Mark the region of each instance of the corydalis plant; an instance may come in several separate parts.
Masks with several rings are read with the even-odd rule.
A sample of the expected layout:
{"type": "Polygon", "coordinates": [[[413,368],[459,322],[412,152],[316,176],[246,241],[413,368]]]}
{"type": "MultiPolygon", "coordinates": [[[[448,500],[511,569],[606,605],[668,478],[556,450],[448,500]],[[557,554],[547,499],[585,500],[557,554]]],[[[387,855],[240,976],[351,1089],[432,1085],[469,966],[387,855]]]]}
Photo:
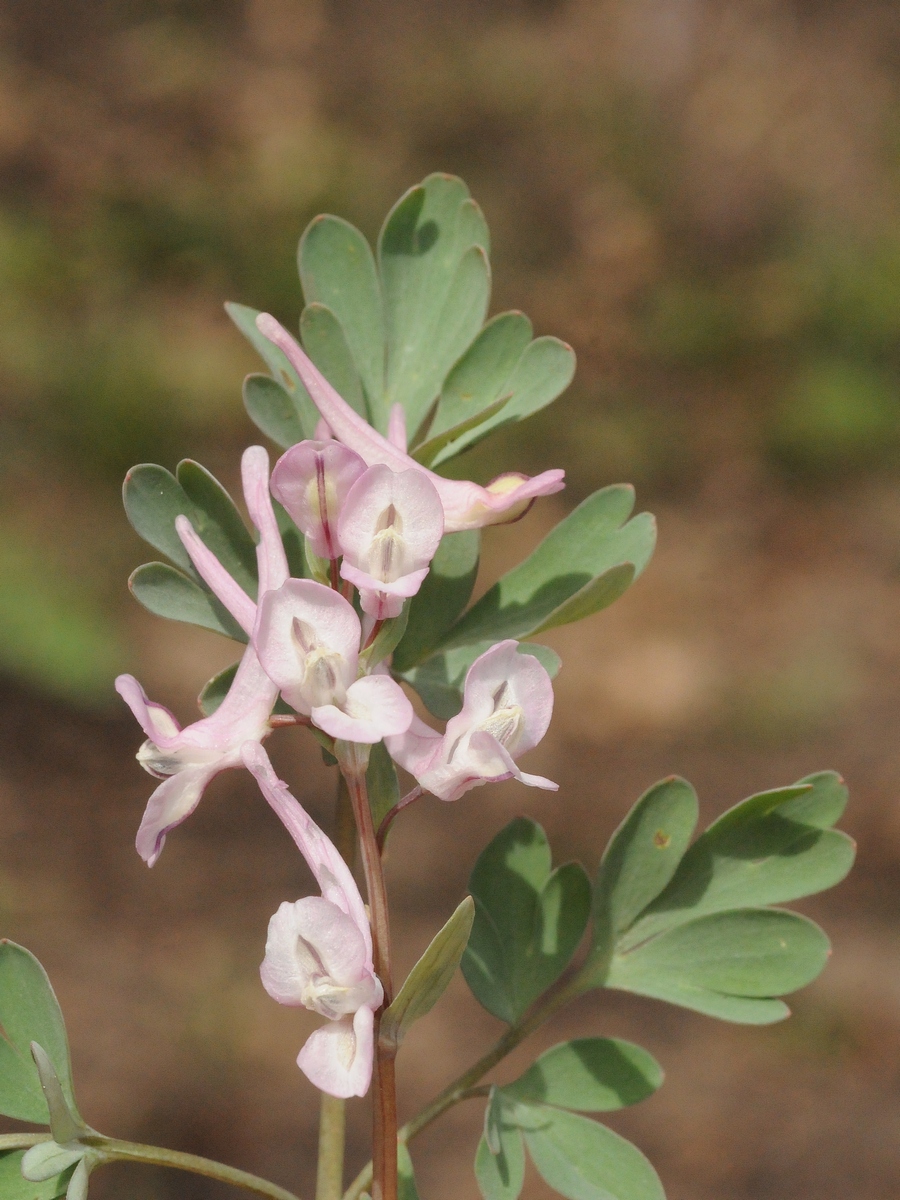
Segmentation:
{"type": "MultiPolygon", "coordinates": [[[[317,217],[300,241],[299,264],[305,299],[298,342],[270,315],[232,304],[228,310],[270,369],[244,381],[244,405],[263,433],[284,451],[269,474],[269,453],[258,445],[244,452],[241,474],[250,530],[222,486],[197,463],[135,467],[125,480],[125,506],[135,530],[170,561],[139,566],[129,582],[136,599],[159,615],[215,630],[242,644],[241,659],[203,687],[200,718],[184,727],[127,675],[116,684],[147,736],[137,759],[159,782],[138,831],[137,850],[151,866],[218,771],[246,767],[309,866],[321,894],[285,900],[270,921],[260,979],[274,1001],[316,1012],[324,1021],[300,1049],[297,1065],[322,1093],[318,1200],[417,1196],[408,1142],[455,1104],[480,1097],[488,1103],[473,1167],[484,1200],[515,1200],[523,1185],[526,1151],[547,1183],[570,1199],[660,1200],[663,1185],[642,1153],[591,1116],[638,1102],[661,1085],[662,1071],[645,1050],[617,1039],[589,1035],[555,1046],[513,1081],[488,1078],[508,1054],[569,1001],[597,988],[617,987],[739,1023],[764,1024],[788,1015],[782,997],[812,980],[826,962],[828,940],[813,922],[776,906],[838,883],[852,863],[853,845],[833,828],[847,798],[842,782],[828,772],[749,798],[694,839],[698,800],[686,781],[670,778],[647,791],[614,835],[592,880],[577,862],[555,867],[541,826],[523,818],[510,823],[479,855],[465,896],[399,988],[392,974],[390,911],[381,853],[394,819],[424,793],[454,802],[485,783],[512,780],[551,791],[556,783],[523,770],[518,761],[540,742],[551,720],[557,655],[531,640],[546,630],[593,614],[618,598],[644,568],[655,544],[652,517],[632,515],[632,489],[613,485],[587,498],[473,605],[482,529],[524,515],[532,503],[563,488],[561,469],[526,478],[512,469],[486,484],[443,477],[441,466],[495,430],[540,410],[568,385],[575,365],[571,349],[553,337],[537,337],[521,312],[487,315],[490,282],[487,226],[461,181],[435,174],[401,198],[384,223],[374,255],[360,232],[337,217],[317,217]],[[431,1010],[459,965],[475,997],[504,1027],[494,1046],[398,1131],[394,1063],[411,1025],[431,1010]],[[316,825],[273,771],[263,742],[278,729],[301,726],[337,771],[336,840],[316,825]],[[373,1160],[344,1191],[344,1101],[373,1091],[373,1160]],[[413,715],[413,690],[443,730],[413,715]],[[366,904],[351,869],[358,853],[365,884],[366,904]]],[[[297,1200],[280,1186],[210,1160],[108,1138],[87,1126],[76,1108],[63,1022],[45,974],[29,952],[5,942],[0,951],[0,1111],[50,1129],[0,1140],[0,1200],[28,1198],[84,1200],[91,1170],[114,1159],[154,1162],[211,1175],[277,1200],[297,1200]]]]}

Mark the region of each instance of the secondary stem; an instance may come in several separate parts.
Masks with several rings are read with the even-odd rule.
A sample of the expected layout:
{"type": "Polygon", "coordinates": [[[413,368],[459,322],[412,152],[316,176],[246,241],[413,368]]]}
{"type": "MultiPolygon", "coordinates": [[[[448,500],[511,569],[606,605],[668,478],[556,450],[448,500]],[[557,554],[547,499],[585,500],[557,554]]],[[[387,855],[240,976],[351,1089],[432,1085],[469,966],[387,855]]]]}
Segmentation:
{"type": "MultiPolygon", "coordinates": [[[[83,1144],[92,1148],[106,1161],[130,1161],[181,1169],[225,1182],[273,1200],[299,1200],[296,1195],[277,1185],[254,1175],[200,1156],[96,1135],[82,1138],[83,1144]]],[[[0,1150],[23,1149],[52,1139],[48,1134],[12,1134],[0,1136],[0,1150]]]]}
{"type": "MultiPolygon", "coordinates": [[[[322,1092],[320,1100],[320,1115],[317,1172],[316,1200],[340,1200],[343,1189],[345,1142],[345,1101],[322,1092]]],[[[356,853],[356,828],[352,805],[344,776],[339,772],[335,816],[335,846],[352,871],[356,853]]]]}
{"type": "Polygon", "coordinates": [[[341,752],[338,756],[349,790],[358,832],[372,925],[374,967],[384,989],[384,1004],[376,1015],[374,1032],[376,1056],[373,1084],[373,1200],[397,1200],[397,1119],[394,1063],[395,1049],[380,1043],[380,1013],[393,999],[388,905],[381,858],[368,797],[365,773],[367,758],[362,752],[368,748],[345,742],[339,744],[341,752]]]}
{"type": "MultiPolygon", "coordinates": [[[[451,1107],[464,1100],[484,1095],[484,1090],[476,1086],[481,1078],[562,1007],[584,991],[578,974],[559,990],[554,992],[518,1022],[510,1026],[486,1054],[449,1085],[424,1109],[398,1132],[399,1142],[407,1143],[451,1107]]],[[[373,1163],[369,1163],[359,1174],[344,1194],[343,1200],[357,1200],[373,1179],[373,1163]]]]}

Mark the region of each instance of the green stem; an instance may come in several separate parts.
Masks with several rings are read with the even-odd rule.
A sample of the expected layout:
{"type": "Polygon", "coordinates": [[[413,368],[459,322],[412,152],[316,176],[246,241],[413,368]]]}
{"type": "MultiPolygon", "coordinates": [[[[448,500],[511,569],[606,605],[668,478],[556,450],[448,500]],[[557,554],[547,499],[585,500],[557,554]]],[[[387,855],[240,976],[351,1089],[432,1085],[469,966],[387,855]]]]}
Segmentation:
{"type": "Polygon", "coordinates": [[[316,1200],[341,1200],[343,1186],[345,1135],[345,1101],[323,1093],[320,1102],[320,1114],[316,1192],[316,1200]]]}
{"type": "MultiPolygon", "coordinates": [[[[585,991],[580,972],[558,990],[551,993],[519,1021],[511,1025],[490,1050],[439,1094],[432,1103],[398,1131],[398,1140],[405,1144],[457,1103],[487,1094],[485,1088],[477,1086],[481,1078],[561,1008],[585,991]]],[[[370,1162],[362,1170],[344,1194],[343,1200],[357,1200],[372,1181],[373,1168],[370,1162]]]]}
{"type": "MultiPolygon", "coordinates": [[[[180,1169],[222,1181],[274,1200],[298,1200],[297,1196],[273,1183],[249,1173],[200,1156],[96,1135],[90,1135],[79,1139],[81,1143],[94,1149],[103,1161],[129,1161],[180,1169]]],[[[53,1139],[47,1134],[13,1134],[0,1136],[0,1150],[22,1149],[53,1139]]]]}
{"type": "MultiPolygon", "coordinates": [[[[320,1114],[317,1171],[316,1200],[340,1200],[343,1188],[345,1145],[345,1101],[322,1092],[320,1100],[320,1114]]],[[[335,844],[338,851],[352,871],[356,855],[356,830],[352,804],[344,777],[339,771],[335,818],[335,844]]]]}

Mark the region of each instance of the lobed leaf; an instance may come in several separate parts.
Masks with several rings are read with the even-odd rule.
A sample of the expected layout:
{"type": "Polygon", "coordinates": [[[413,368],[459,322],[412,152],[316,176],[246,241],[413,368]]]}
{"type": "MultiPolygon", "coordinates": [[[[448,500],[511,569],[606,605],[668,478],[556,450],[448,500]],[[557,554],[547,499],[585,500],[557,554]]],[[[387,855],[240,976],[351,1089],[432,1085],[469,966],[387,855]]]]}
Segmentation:
{"type": "Polygon", "coordinates": [[[323,303],[311,303],[304,308],[300,320],[301,341],[306,352],[328,381],[357,413],[368,420],[369,414],[361,380],[344,329],[334,312],[323,303]]]}
{"type": "Polygon", "coordinates": [[[543,1053],[521,1077],[499,1089],[502,1096],[510,1100],[530,1104],[548,1104],[569,1109],[592,1112],[611,1111],[640,1102],[655,1092],[662,1084],[663,1072],[655,1060],[647,1051],[632,1043],[618,1039],[593,1037],[576,1039],[560,1044],[543,1053]]]}
{"type": "Polygon", "coordinates": [[[246,644],[247,636],[231,615],[213,594],[173,567],[162,563],[149,563],[138,567],[129,578],[128,585],[135,598],[149,611],[158,616],[200,626],[246,644]]]}
{"type": "Polygon", "coordinates": [[[401,797],[396,768],[383,742],[378,742],[371,747],[366,773],[367,789],[374,826],[377,832],[388,813],[398,804],[401,797]]]}
{"type": "Polygon", "coordinates": [[[225,305],[226,312],[237,327],[260,354],[276,381],[280,383],[292,399],[305,437],[312,438],[319,419],[318,411],[297,374],[284,353],[259,332],[255,322],[260,310],[228,301],[225,305]]]}
{"type": "Polygon", "coordinates": [[[517,1200],[524,1183],[525,1161],[523,1136],[518,1127],[503,1123],[498,1130],[496,1152],[491,1150],[485,1136],[480,1139],[475,1160],[475,1174],[479,1189],[484,1200],[517,1200]]]}
{"type": "Polygon", "coordinates": [[[302,440],[305,436],[299,413],[290,393],[278,382],[270,376],[261,374],[249,374],[243,383],[243,397],[245,408],[251,419],[263,433],[283,449],[287,448],[302,440]]]}
{"type": "Polygon", "coordinates": [[[386,343],[385,415],[393,403],[403,403],[411,433],[419,427],[451,367],[479,332],[487,307],[491,282],[486,258],[490,243],[484,218],[461,179],[435,173],[401,197],[389,213],[378,239],[378,261],[384,300],[386,343]]]}
{"type": "Polygon", "coordinates": [[[0,1113],[20,1120],[47,1125],[50,1118],[39,1075],[31,1053],[31,1042],[38,1042],[52,1063],[67,1105],[77,1114],[72,1081],[68,1043],[62,1014],[46,973],[36,958],[24,948],[3,938],[0,942],[0,1113]]]}
{"type": "Polygon", "coordinates": [[[536,998],[558,978],[571,959],[585,929],[590,903],[590,885],[582,868],[574,862],[551,871],[551,856],[545,833],[534,821],[519,817],[504,828],[480,854],[471,875],[469,889],[475,901],[475,921],[462,963],[463,973],[473,993],[487,1010],[509,1023],[521,1016],[536,998]]]}
{"type": "Polygon", "coordinates": [[[550,1107],[538,1109],[541,1120],[535,1121],[533,1116],[523,1131],[528,1150],[539,1173],[549,1186],[570,1200],[664,1200],[663,1188],[655,1171],[647,1159],[636,1147],[609,1129],[586,1117],[550,1107]]]}
{"type": "Polygon", "coordinates": [[[493,642],[506,638],[524,638],[599,610],[621,595],[650,559],[655,541],[655,525],[652,517],[645,513],[628,520],[634,504],[633,488],[616,484],[591,495],[551,531],[526,560],[504,576],[449,630],[441,644],[442,650],[487,640],[493,642]]]}
{"type": "Polygon", "coordinates": [[[298,264],[306,305],[319,304],[327,306],[340,324],[360,380],[371,422],[383,433],[387,430],[388,411],[383,402],[384,386],[385,336],[380,283],[373,254],[364,236],[346,220],[329,215],[315,217],[304,233],[298,249],[298,264]]]}
{"type": "Polygon", "coordinates": [[[255,543],[229,494],[209,471],[193,460],[181,460],[176,469],[176,479],[194,510],[188,514],[198,535],[252,600],[257,598],[258,574],[255,543]]]}
{"type": "Polygon", "coordinates": [[[444,535],[430,566],[430,570],[418,592],[411,600],[407,626],[402,640],[394,652],[393,667],[400,672],[409,670],[431,653],[442,637],[464,609],[470,598],[478,572],[481,536],[479,529],[444,535]]]}
{"type": "Polygon", "coordinates": [[[40,1182],[27,1181],[22,1174],[21,1167],[25,1151],[21,1150],[0,1151],[0,1200],[52,1200],[65,1195],[71,1178],[75,1168],[74,1164],[51,1178],[40,1182]]]}
{"type": "Polygon", "coordinates": [[[748,908],[702,916],[667,930],[626,950],[617,949],[611,960],[606,985],[670,1001],[702,1011],[731,1020],[744,1020],[756,1010],[764,1015],[760,1023],[787,1015],[786,1007],[722,1003],[725,998],[768,1000],[804,987],[821,972],[829,953],[829,943],[823,932],[809,919],[780,909],[748,908]]]}

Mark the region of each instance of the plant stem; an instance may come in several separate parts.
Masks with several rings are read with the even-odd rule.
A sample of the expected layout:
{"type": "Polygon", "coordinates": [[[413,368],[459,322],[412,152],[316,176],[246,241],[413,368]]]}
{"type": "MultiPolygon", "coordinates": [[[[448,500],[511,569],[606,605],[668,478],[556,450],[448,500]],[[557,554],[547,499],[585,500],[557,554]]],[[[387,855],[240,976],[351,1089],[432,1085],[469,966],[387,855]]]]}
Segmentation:
{"type": "MultiPolygon", "coordinates": [[[[225,1182],[273,1200],[299,1200],[294,1194],[275,1184],[249,1173],[203,1157],[162,1148],[109,1138],[99,1135],[92,1135],[78,1139],[81,1143],[92,1148],[103,1161],[130,1161],[181,1169],[225,1182]]],[[[23,1149],[51,1139],[49,1134],[14,1134],[0,1136],[0,1151],[19,1148],[23,1149]]]]}
{"type": "MultiPolygon", "coordinates": [[[[317,1170],[316,1200],[340,1200],[343,1189],[345,1143],[345,1101],[322,1092],[320,1100],[320,1115],[317,1170]]],[[[356,854],[356,829],[352,805],[344,776],[339,771],[335,815],[335,846],[352,871],[356,854]]]]}
{"type": "MultiPolygon", "coordinates": [[[[464,1100],[485,1095],[485,1089],[477,1086],[481,1078],[562,1007],[585,991],[580,972],[558,990],[552,992],[519,1021],[511,1025],[487,1053],[441,1092],[431,1103],[397,1133],[399,1141],[406,1144],[451,1107],[464,1100]]],[[[343,1200],[357,1200],[373,1179],[373,1163],[365,1166],[344,1194],[343,1200]]]]}
{"type": "Polygon", "coordinates": [[[316,1192],[316,1200],[340,1200],[343,1188],[345,1129],[345,1100],[321,1093],[316,1192]]]}
{"type": "Polygon", "coordinates": [[[365,775],[368,749],[354,743],[340,742],[336,746],[341,767],[347,782],[357,827],[368,896],[373,939],[374,968],[384,988],[384,1004],[375,1017],[375,1039],[376,1057],[373,1081],[373,1200],[397,1200],[397,1119],[394,1063],[395,1049],[382,1043],[379,1036],[381,1011],[392,1001],[391,955],[388,907],[382,864],[369,802],[365,775]]]}

